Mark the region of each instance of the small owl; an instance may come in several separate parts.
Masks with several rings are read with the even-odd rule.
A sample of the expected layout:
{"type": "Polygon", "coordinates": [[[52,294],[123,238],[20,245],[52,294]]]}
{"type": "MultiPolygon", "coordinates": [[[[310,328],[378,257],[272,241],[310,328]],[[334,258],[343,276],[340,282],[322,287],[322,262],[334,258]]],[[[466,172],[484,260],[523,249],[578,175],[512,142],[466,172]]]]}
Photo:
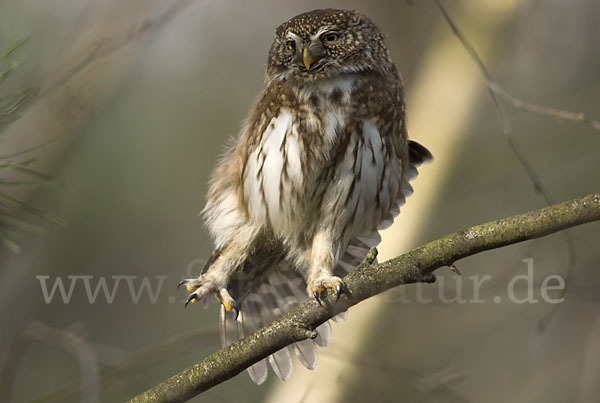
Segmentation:
{"type": "MultiPolygon", "coordinates": [[[[251,111],[240,136],[228,148],[213,173],[203,214],[215,242],[215,250],[199,277],[182,281],[190,292],[189,303],[215,294],[222,303],[220,322],[223,347],[251,333],[309,298],[316,298],[320,304],[325,289],[332,288],[339,294],[344,290],[343,277],[359,264],[369,250],[380,242],[379,230],[389,226],[412,189],[409,181],[417,176],[416,167],[432,158],[428,150],[407,138],[403,83],[384,43],[384,36],[372,21],[355,11],[325,9],[300,14],[279,26],[269,54],[265,86],[251,111]]],[[[331,337],[330,324],[326,323],[316,329],[317,339],[297,342],[292,346],[303,365],[312,370],[318,362],[315,345],[326,346],[331,337]]],[[[285,380],[291,374],[291,356],[286,347],[267,358],[277,376],[285,380]]],[[[249,368],[251,379],[259,385],[267,378],[267,364],[264,360],[249,368]]],[[[344,320],[346,315],[341,313],[333,320],[344,320]]]]}

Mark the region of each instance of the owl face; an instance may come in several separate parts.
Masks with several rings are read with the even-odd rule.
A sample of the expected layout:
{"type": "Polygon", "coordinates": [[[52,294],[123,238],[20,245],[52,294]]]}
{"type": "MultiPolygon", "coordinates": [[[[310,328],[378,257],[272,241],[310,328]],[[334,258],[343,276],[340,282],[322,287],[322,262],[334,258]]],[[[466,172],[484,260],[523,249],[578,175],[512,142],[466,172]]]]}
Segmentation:
{"type": "Polygon", "coordinates": [[[355,11],[324,9],[301,14],[282,24],[276,30],[276,36],[270,51],[267,70],[267,80],[276,79],[303,82],[332,77],[347,73],[378,72],[382,74],[388,73],[394,67],[383,39],[383,35],[374,23],[364,16],[355,11]]]}

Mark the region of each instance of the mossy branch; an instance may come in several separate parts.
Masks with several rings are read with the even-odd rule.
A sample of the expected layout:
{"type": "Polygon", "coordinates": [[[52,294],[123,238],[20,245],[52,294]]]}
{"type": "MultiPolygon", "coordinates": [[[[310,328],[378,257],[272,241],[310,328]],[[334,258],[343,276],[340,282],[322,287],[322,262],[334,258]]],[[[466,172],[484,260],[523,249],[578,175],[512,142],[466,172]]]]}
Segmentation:
{"type": "Polygon", "coordinates": [[[485,251],[548,235],[577,225],[600,220],[600,192],[542,209],[494,221],[464,229],[414,249],[407,253],[377,265],[372,265],[376,251],[372,250],[362,263],[344,279],[347,288],[337,303],[328,305],[327,301],[335,301],[334,291],[330,291],[325,299],[324,308],[311,299],[271,324],[260,329],[253,334],[219,351],[132,399],[129,403],[166,402],[183,402],[214,386],[231,378],[250,366],[280,349],[297,341],[317,336],[314,329],[332,317],[365,299],[402,284],[435,280],[433,273],[438,268],[451,265],[457,260],[485,251]]]}

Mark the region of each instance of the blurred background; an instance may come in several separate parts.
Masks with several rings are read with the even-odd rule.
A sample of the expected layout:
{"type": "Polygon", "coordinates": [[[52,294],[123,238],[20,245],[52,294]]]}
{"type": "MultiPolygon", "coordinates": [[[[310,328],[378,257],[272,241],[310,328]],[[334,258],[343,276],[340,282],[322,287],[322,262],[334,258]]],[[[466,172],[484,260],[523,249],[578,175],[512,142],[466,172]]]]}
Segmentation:
{"type": "MultiPolygon", "coordinates": [[[[0,402],[109,402],[126,400],[219,349],[217,304],[184,308],[185,292],[175,290],[179,280],[199,271],[212,246],[200,217],[208,176],[226,140],[237,132],[263,82],[266,57],[276,26],[300,12],[326,7],[357,9],[378,23],[407,85],[409,135],[429,148],[437,160],[421,169],[414,193],[394,226],[385,233],[379,256],[387,258],[464,227],[546,206],[505,139],[482,76],[432,1],[312,1],[92,0],[0,0],[0,55],[19,39],[31,36],[6,62],[23,61],[0,86],[0,96],[30,89],[16,120],[0,120],[3,218],[0,227],[6,239],[0,249],[0,402]],[[25,169],[7,164],[33,160],[25,169]],[[14,154],[52,142],[46,146],[21,155],[14,154]]],[[[320,362],[313,372],[296,363],[291,379],[284,383],[271,374],[266,384],[256,387],[245,373],[206,392],[192,401],[297,402],[307,401],[512,402],[597,402],[600,398],[600,271],[600,224],[592,223],[568,231],[576,252],[571,266],[564,233],[485,253],[457,262],[462,277],[440,268],[437,283],[392,290],[352,308],[348,322],[335,325],[332,346],[320,350],[320,362]],[[529,258],[533,258],[533,296],[540,302],[517,304],[507,299],[510,280],[527,272],[529,258]],[[541,285],[549,275],[559,275],[570,284],[563,303],[550,305],[541,298],[541,285]],[[476,295],[472,284],[489,274],[476,295]]],[[[600,119],[600,29],[597,22],[600,4],[593,0],[490,0],[478,1],[443,1],[458,27],[473,44],[498,83],[511,94],[537,104],[566,109],[600,119]]],[[[600,190],[600,132],[588,126],[525,112],[503,103],[514,138],[557,202],[600,190]]],[[[521,298],[527,297],[526,281],[518,281],[514,293],[521,298]]]]}

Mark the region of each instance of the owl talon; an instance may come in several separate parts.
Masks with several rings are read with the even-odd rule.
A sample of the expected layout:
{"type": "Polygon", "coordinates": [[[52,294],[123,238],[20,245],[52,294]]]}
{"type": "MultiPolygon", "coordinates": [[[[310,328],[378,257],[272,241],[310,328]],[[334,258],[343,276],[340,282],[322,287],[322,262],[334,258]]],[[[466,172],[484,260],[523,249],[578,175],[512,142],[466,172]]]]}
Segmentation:
{"type": "Polygon", "coordinates": [[[322,305],[322,303],[320,297],[320,292],[318,290],[314,290],[313,293],[314,296],[317,302],[321,307],[322,305]]]}
{"type": "Polygon", "coordinates": [[[185,279],[179,282],[177,286],[177,290],[178,289],[183,285],[185,285],[187,290],[188,291],[192,292],[198,290],[205,283],[201,277],[199,278],[185,279]]]}
{"type": "Polygon", "coordinates": [[[193,287],[188,284],[190,281],[190,279],[187,279],[180,281],[177,286],[177,290],[178,289],[183,285],[186,284],[186,288],[188,291],[192,291],[198,288],[199,287],[193,287]]]}
{"type": "Polygon", "coordinates": [[[195,294],[191,294],[188,298],[184,306],[184,308],[188,306],[189,303],[194,303],[198,300],[197,299],[195,294]]]}
{"type": "Polygon", "coordinates": [[[328,276],[316,280],[310,290],[318,303],[322,306],[322,299],[321,297],[324,292],[326,293],[327,289],[330,288],[335,290],[336,297],[336,301],[338,300],[343,290],[344,283],[340,278],[333,276],[328,276]]]}
{"type": "Polygon", "coordinates": [[[236,314],[236,320],[239,313],[239,312],[236,301],[233,299],[225,287],[220,289],[221,290],[215,291],[215,294],[220,301],[223,306],[224,306],[225,310],[229,312],[229,311],[234,310],[236,314]]]}
{"type": "Polygon", "coordinates": [[[237,304],[225,287],[221,287],[209,276],[204,275],[197,278],[185,279],[178,284],[178,289],[181,285],[185,285],[187,290],[191,292],[185,304],[186,308],[190,303],[194,303],[203,299],[212,293],[216,296],[227,311],[235,310],[237,319],[238,311],[237,304]]]}
{"type": "Polygon", "coordinates": [[[342,285],[343,284],[339,283],[335,285],[336,295],[336,301],[340,299],[339,298],[342,292],[342,285]]]}

